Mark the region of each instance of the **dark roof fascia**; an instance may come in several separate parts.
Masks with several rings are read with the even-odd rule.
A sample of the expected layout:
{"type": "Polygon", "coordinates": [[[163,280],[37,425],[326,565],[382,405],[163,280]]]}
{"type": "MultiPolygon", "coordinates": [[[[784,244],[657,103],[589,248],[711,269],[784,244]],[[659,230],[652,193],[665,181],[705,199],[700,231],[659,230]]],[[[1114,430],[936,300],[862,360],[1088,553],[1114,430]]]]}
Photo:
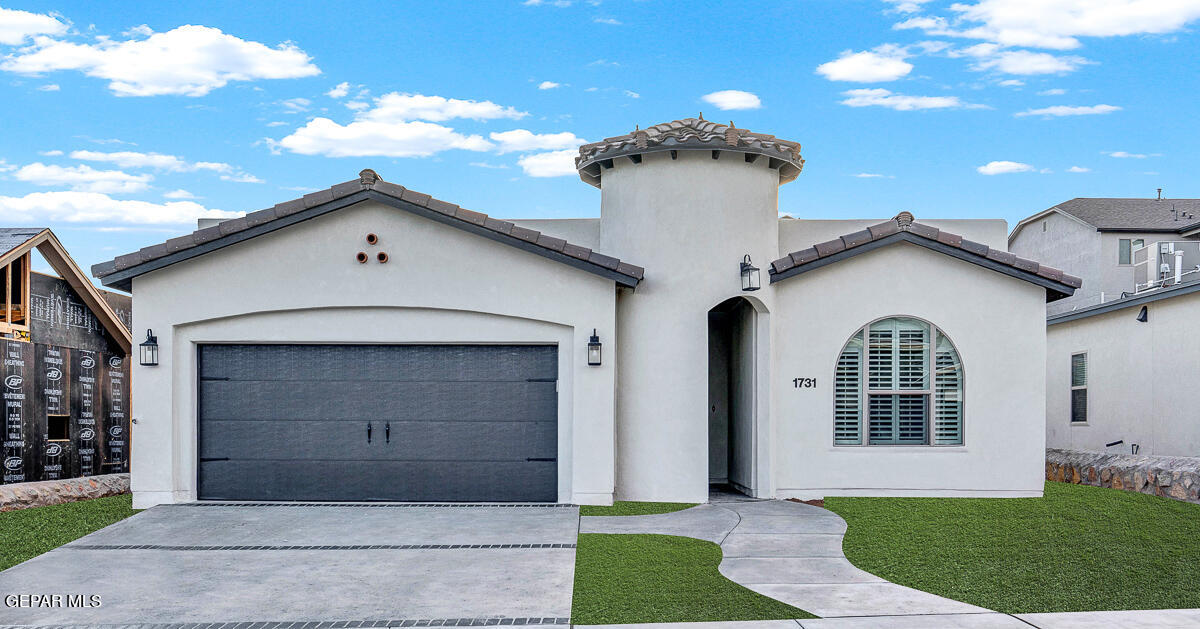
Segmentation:
{"type": "Polygon", "coordinates": [[[640,279],[585,261],[455,218],[372,189],[364,189],[334,200],[258,225],[103,276],[100,281],[104,285],[132,292],[132,278],[186,260],[310,219],[368,200],[374,200],[408,212],[536,254],[613,280],[623,287],[636,288],[640,279]]]}
{"type": "Polygon", "coordinates": [[[1115,228],[1099,227],[1096,231],[1103,232],[1136,233],[1180,233],[1188,228],[1148,228],[1126,227],[1115,228]]]}
{"type": "Polygon", "coordinates": [[[899,242],[908,242],[1015,278],[1024,280],[1047,289],[1047,301],[1051,301],[1072,295],[1075,289],[1070,286],[972,253],[968,251],[917,235],[907,231],[903,231],[831,254],[778,273],[769,269],[772,284],[800,274],[899,242]]]}
{"type": "Polygon", "coordinates": [[[1077,320],[1146,304],[1160,300],[1193,293],[1200,291],[1200,280],[1177,288],[1156,291],[1094,306],[1047,317],[1048,326],[1077,320]]]}

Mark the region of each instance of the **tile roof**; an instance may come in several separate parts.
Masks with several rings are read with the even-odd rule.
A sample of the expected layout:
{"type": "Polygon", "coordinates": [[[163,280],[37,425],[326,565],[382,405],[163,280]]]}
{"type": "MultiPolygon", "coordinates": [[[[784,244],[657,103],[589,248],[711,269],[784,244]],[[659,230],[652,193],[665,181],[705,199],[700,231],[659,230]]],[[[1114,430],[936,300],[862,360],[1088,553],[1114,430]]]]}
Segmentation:
{"type": "Polygon", "coordinates": [[[309,218],[365,200],[377,200],[532,252],[613,279],[623,286],[636,287],[645,274],[643,268],[539,232],[490,217],[383,180],[371,169],[361,171],[359,178],[289,201],[171,239],[93,266],[92,273],[106,285],[130,289],[132,277],[309,218]]]}
{"type": "Polygon", "coordinates": [[[1101,230],[1181,231],[1200,224],[1200,199],[1111,198],[1075,198],[1053,207],[1101,230]]]}
{"type": "Polygon", "coordinates": [[[772,262],[769,272],[774,282],[888,243],[903,240],[934,249],[1050,288],[1048,301],[1069,296],[1082,285],[1082,280],[1061,271],[961,237],[915,221],[909,212],[902,212],[892,219],[791,254],[772,262]]]}
{"type": "Polygon", "coordinates": [[[794,180],[802,170],[804,163],[800,153],[801,145],[797,142],[779,139],[772,135],[757,133],[731,125],[724,125],[705,120],[701,117],[683,119],[657,125],[581,146],[575,163],[582,180],[599,188],[603,165],[611,166],[611,160],[617,157],[633,156],[651,152],[681,149],[706,149],[745,153],[749,161],[753,156],[762,155],[777,161],[771,165],[780,169],[780,184],[794,180]]]}

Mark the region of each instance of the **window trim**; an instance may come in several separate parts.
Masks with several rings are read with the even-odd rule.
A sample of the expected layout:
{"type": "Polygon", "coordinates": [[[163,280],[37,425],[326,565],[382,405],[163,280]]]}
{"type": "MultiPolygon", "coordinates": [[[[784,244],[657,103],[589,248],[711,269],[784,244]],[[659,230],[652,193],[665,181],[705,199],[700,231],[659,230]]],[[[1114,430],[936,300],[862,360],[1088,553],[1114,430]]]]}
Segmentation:
{"type": "Polygon", "coordinates": [[[966,446],[965,379],[965,361],[960,350],[946,331],[926,319],[910,315],[896,314],[876,318],[851,332],[839,350],[833,366],[833,403],[836,410],[836,388],[838,364],[845,349],[858,335],[862,334],[862,346],[859,357],[859,444],[837,444],[836,417],[831,416],[831,444],[838,448],[882,448],[897,447],[912,448],[916,447],[931,448],[962,448],[966,446]],[[892,319],[907,319],[919,321],[929,327],[926,384],[925,389],[873,390],[869,388],[868,362],[869,358],[869,330],[875,323],[892,319]],[[868,410],[871,394],[879,396],[905,395],[926,397],[926,443],[870,443],[868,410]],[[961,390],[959,402],[960,414],[959,421],[960,443],[940,444],[933,443],[933,427],[936,405],[936,359],[937,339],[939,334],[947,339],[958,358],[961,390]]]}
{"type": "Polygon", "coordinates": [[[1071,352],[1069,364],[1068,377],[1070,388],[1068,403],[1068,423],[1072,426],[1077,426],[1088,425],[1089,415],[1087,404],[1088,377],[1089,365],[1089,354],[1087,350],[1071,352]],[[1078,390],[1084,391],[1084,397],[1085,403],[1083,419],[1079,420],[1075,420],[1074,397],[1074,392],[1078,390]],[[1084,383],[1081,385],[1075,385],[1074,380],[1074,361],[1077,356],[1083,356],[1083,377],[1084,383]]]}
{"type": "Polygon", "coordinates": [[[1118,241],[1118,266],[1134,266],[1134,252],[1141,247],[1135,247],[1135,243],[1141,241],[1144,248],[1144,239],[1120,238],[1118,241]],[[1122,261],[1123,253],[1127,253],[1127,261],[1122,261]],[[1123,246],[1127,247],[1127,252],[1122,251],[1123,246]]]}

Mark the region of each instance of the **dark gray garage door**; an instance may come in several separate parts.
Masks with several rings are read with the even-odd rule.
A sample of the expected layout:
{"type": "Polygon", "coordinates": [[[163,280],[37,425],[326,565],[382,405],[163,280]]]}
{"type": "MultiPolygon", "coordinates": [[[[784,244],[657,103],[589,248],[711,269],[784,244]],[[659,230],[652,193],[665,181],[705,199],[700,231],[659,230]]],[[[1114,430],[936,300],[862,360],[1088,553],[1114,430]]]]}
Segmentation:
{"type": "Polygon", "coordinates": [[[557,499],[557,347],[551,346],[336,345],[203,345],[199,346],[199,499],[341,501],[553,501],[557,499]]]}

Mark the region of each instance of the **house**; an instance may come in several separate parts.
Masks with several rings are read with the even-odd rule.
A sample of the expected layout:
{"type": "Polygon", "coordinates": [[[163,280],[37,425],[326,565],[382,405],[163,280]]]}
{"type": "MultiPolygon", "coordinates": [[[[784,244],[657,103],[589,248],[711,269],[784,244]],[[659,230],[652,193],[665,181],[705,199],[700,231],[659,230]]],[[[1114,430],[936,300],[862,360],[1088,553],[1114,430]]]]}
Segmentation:
{"type": "Polygon", "coordinates": [[[4,286],[0,303],[0,346],[3,352],[4,434],[2,484],[50,480],[129,471],[129,403],[130,296],[98,290],[70,257],[51,230],[40,228],[0,228],[0,281],[4,286]],[[34,271],[34,249],[58,276],[34,271]]]}
{"type": "Polygon", "coordinates": [[[1200,341],[1189,333],[1200,316],[1200,199],[1074,199],[1022,221],[1010,237],[1012,251],[1054,261],[1068,271],[1083,277],[1091,297],[1077,296],[1050,305],[1047,321],[1046,443],[1049,448],[1200,457],[1200,427],[1187,378],[1200,370],[1200,341]]]}
{"type": "Polygon", "coordinates": [[[134,329],[158,331],[161,365],[133,367],[137,439],[132,478],[136,506],[201,499],[274,500],[532,501],[608,504],[615,499],[705,502],[714,481],[762,498],[855,495],[1031,496],[1043,490],[1045,303],[1072,295],[1079,279],[1006,252],[1004,221],[917,221],[906,211],[889,220],[806,221],[779,216],[777,189],[801,175],[800,144],[691,117],[582,146],[576,164],[582,181],[599,189],[600,219],[501,221],[386,181],[369,169],[347,182],[93,266],[102,283],[135,294],[134,329]]]}
{"type": "Polygon", "coordinates": [[[1134,290],[1136,285],[1144,286],[1161,280],[1162,264],[1173,264],[1176,251],[1183,252],[1187,270],[1200,265],[1200,199],[1161,199],[1161,190],[1158,198],[1076,198],[1054,206],[1019,222],[1009,237],[1009,251],[1021,256],[1031,256],[1081,277],[1085,289],[1050,306],[1049,313],[1057,313],[1110,301],[1134,290]],[[1146,245],[1165,242],[1169,250],[1153,250],[1146,245]]]}

